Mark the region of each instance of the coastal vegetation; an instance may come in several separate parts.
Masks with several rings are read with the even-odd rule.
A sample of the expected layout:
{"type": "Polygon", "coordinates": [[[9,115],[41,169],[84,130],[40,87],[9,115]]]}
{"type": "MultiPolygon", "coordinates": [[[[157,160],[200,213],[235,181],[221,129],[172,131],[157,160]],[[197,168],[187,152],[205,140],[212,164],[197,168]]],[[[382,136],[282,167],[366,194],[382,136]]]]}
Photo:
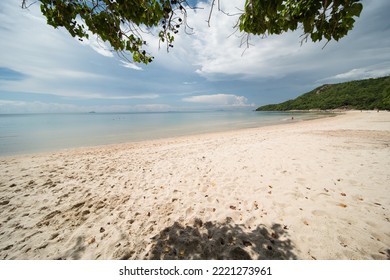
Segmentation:
{"type": "MultiPolygon", "coordinates": [[[[187,20],[189,10],[201,9],[196,6],[201,1],[173,0],[152,0],[148,1],[130,0],[125,1],[103,0],[76,0],[68,1],[40,0],[36,1],[28,0],[20,0],[24,9],[39,1],[42,14],[47,18],[47,23],[55,28],[63,27],[73,36],[82,41],[89,38],[92,33],[111,46],[113,50],[123,55],[130,53],[134,62],[149,64],[154,58],[146,49],[147,43],[143,38],[145,33],[152,33],[159,37],[161,43],[165,44],[168,50],[173,47],[175,37],[179,32],[192,33],[192,29],[187,20]]],[[[237,16],[237,22],[234,28],[242,33],[242,44],[249,46],[249,34],[264,36],[282,33],[299,29],[303,30],[302,42],[309,39],[315,42],[323,39],[327,41],[340,39],[353,29],[355,18],[360,16],[363,6],[360,0],[289,1],[277,0],[249,0],[245,1],[244,7],[240,7],[237,13],[232,15],[224,11],[221,4],[222,0],[211,0],[210,5],[210,10],[207,22],[210,26],[213,10],[216,6],[219,11],[230,16],[237,16]]],[[[191,16],[197,14],[191,12],[191,16]]]]}
{"type": "Polygon", "coordinates": [[[385,77],[346,82],[337,84],[326,84],[319,87],[296,98],[279,104],[273,104],[262,106],[256,109],[256,111],[277,111],[300,110],[321,110],[344,109],[371,110],[390,110],[390,76],[385,77]]]}

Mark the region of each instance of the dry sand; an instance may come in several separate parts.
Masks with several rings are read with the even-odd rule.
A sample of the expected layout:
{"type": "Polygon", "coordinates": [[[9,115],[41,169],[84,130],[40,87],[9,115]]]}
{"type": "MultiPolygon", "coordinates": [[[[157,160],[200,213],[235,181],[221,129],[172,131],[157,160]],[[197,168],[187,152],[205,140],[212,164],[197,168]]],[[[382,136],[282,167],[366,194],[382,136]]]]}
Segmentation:
{"type": "Polygon", "coordinates": [[[71,150],[54,153],[0,158],[0,259],[249,259],[390,259],[390,112],[349,112],[336,117],[269,127],[137,143],[71,150]]]}

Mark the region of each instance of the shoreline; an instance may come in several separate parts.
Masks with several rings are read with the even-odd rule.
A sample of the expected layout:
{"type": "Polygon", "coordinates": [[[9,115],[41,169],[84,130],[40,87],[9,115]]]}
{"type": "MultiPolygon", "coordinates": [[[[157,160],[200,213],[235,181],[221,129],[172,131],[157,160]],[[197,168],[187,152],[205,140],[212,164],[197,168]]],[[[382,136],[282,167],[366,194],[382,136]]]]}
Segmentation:
{"type": "MultiPolygon", "coordinates": [[[[74,140],[71,133],[65,126],[64,130],[69,132],[65,135],[64,133],[52,133],[52,135],[58,135],[53,137],[40,137],[33,136],[29,138],[29,134],[23,137],[23,133],[15,140],[19,147],[10,145],[6,143],[1,143],[4,150],[0,153],[0,157],[18,156],[58,152],[75,149],[87,149],[91,147],[99,147],[132,143],[140,143],[144,141],[155,141],[180,137],[193,136],[212,133],[219,133],[249,129],[254,129],[263,127],[289,123],[291,122],[291,113],[287,112],[279,116],[280,118],[270,122],[266,118],[256,123],[252,120],[247,123],[241,123],[238,117],[238,123],[234,122],[228,126],[227,123],[216,126],[213,122],[210,127],[204,123],[195,123],[195,127],[191,125],[191,122],[186,125],[180,124],[169,126],[165,129],[158,129],[154,132],[152,126],[150,133],[144,130],[138,131],[136,127],[134,133],[130,133],[124,126],[121,132],[105,131],[109,137],[103,137],[105,129],[101,126],[101,133],[95,135],[94,133],[90,134],[81,135],[79,130],[74,131],[74,140]],[[30,148],[30,141],[35,145],[30,148]]],[[[321,113],[315,113],[305,112],[309,114],[299,113],[295,118],[295,122],[327,117],[329,114],[321,113]]],[[[38,131],[37,135],[47,133],[44,131],[38,131]]],[[[47,131],[51,131],[53,127],[47,127],[47,131]]],[[[68,114],[72,116],[75,114],[68,114]]]]}
{"type": "MultiPolygon", "coordinates": [[[[233,134],[247,131],[256,130],[261,130],[267,128],[275,128],[281,126],[292,126],[304,122],[311,122],[317,120],[325,119],[335,117],[339,115],[345,114],[345,112],[329,112],[328,111],[329,115],[324,115],[320,117],[315,117],[307,119],[290,120],[286,120],[282,123],[270,124],[264,124],[260,126],[254,127],[247,127],[230,129],[211,132],[210,131],[204,132],[195,132],[191,134],[184,133],[186,134],[175,136],[164,136],[157,138],[129,141],[118,143],[99,144],[65,148],[57,148],[52,150],[31,152],[11,154],[0,155],[0,160],[3,159],[20,157],[39,156],[47,156],[52,154],[82,151],[87,150],[101,149],[108,148],[106,149],[114,148],[112,149],[120,148],[120,146],[126,147],[134,145],[141,145],[149,143],[151,144],[155,142],[157,143],[167,141],[169,142],[186,138],[195,138],[205,136],[215,136],[219,134],[233,134]]],[[[312,113],[314,112],[304,111],[308,113],[312,113]]]]}
{"type": "Polygon", "coordinates": [[[390,112],[361,112],[342,113],[334,117],[246,129],[85,148],[77,148],[56,152],[0,157],[0,259],[283,259],[390,259],[390,173],[387,168],[390,164],[390,112]]]}

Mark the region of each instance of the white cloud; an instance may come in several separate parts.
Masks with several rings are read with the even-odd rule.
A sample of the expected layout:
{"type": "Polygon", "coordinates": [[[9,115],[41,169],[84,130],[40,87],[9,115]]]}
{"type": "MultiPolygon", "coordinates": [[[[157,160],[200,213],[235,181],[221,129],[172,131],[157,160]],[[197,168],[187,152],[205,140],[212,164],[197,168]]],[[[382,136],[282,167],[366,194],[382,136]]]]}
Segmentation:
{"type": "MultiPolygon", "coordinates": [[[[103,94],[96,94],[94,95],[87,95],[86,98],[93,99],[115,100],[123,100],[142,99],[156,99],[160,97],[158,94],[147,94],[137,95],[119,96],[114,96],[103,94]]],[[[81,95],[76,95],[79,96],[81,95]]]]}
{"type": "Polygon", "coordinates": [[[101,55],[107,57],[114,57],[113,53],[109,49],[102,46],[101,45],[98,41],[93,42],[93,41],[88,44],[88,45],[94,50],[101,55]]]}
{"type": "Polygon", "coordinates": [[[172,109],[174,108],[167,104],[141,104],[131,107],[131,111],[144,112],[164,112],[174,110],[172,109]]]}
{"type": "Polygon", "coordinates": [[[107,77],[102,75],[87,71],[82,71],[70,69],[56,68],[52,68],[48,70],[44,69],[37,69],[31,74],[34,76],[38,78],[55,79],[66,79],[68,78],[77,80],[80,79],[107,79],[107,77]]]}
{"type": "MultiPolygon", "coordinates": [[[[30,67],[28,66],[24,68],[22,73],[28,73],[24,79],[16,82],[11,80],[9,81],[0,81],[0,86],[3,91],[12,92],[20,92],[39,93],[52,95],[72,97],[82,97],[95,95],[96,90],[92,89],[81,91],[78,87],[82,84],[88,81],[92,84],[103,81],[112,82],[112,78],[91,72],[68,69],[59,69],[54,64],[51,68],[30,67]]],[[[18,67],[14,67],[17,69],[20,71],[18,67]]]]}
{"type": "MultiPolygon", "coordinates": [[[[361,17],[356,20],[355,27],[347,36],[338,42],[332,41],[323,49],[326,42],[313,43],[309,41],[301,45],[301,36],[303,31],[288,32],[281,35],[262,38],[255,36],[251,36],[251,46],[247,49],[240,47],[242,38],[238,32],[232,35],[239,16],[228,16],[214,8],[210,28],[206,22],[210,11],[210,1],[196,4],[200,9],[188,11],[188,24],[195,29],[193,35],[185,35],[183,30],[175,37],[174,48],[167,54],[164,48],[157,52],[158,39],[146,38],[155,47],[150,51],[157,54],[156,62],[161,66],[180,71],[192,71],[210,81],[235,80],[255,81],[259,79],[280,78],[296,75],[314,74],[319,76],[323,73],[333,73],[337,70],[345,72],[372,64],[372,60],[386,61],[390,59],[389,50],[383,47],[390,41],[386,35],[379,43],[376,35],[382,31],[377,28],[375,16],[378,12],[378,7],[384,6],[385,0],[379,1],[367,0],[361,17]]],[[[225,0],[220,2],[224,11],[232,14],[239,13],[244,5],[244,0],[229,1],[225,0]]]]}
{"type": "Polygon", "coordinates": [[[91,71],[84,65],[80,57],[85,56],[83,49],[75,40],[62,29],[56,29],[46,24],[44,19],[39,10],[39,3],[33,4],[28,10],[24,10],[20,7],[20,3],[16,3],[13,1],[2,1],[2,9],[0,12],[0,19],[1,25],[5,22],[9,23],[7,30],[1,30],[0,35],[5,38],[0,45],[1,63],[3,67],[6,67],[22,73],[31,78],[39,78],[41,83],[48,79],[59,79],[63,78],[78,79],[103,78],[92,71],[91,71]]]}
{"type": "Polygon", "coordinates": [[[121,60],[122,64],[123,67],[135,70],[141,71],[144,69],[140,67],[134,63],[128,62],[121,60]]]}
{"type": "MultiPolygon", "coordinates": [[[[135,95],[133,90],[125,84],[131,82],[139,87],[140,81],[134,82],[130,79],[124,80],[119,77],[120,69],[118,60],[110,59],[114,56],[107,46],[94,37],[79,44],[79,41],[71,37],[63,28],[55,29],[47,24],[39,9],[39,3],[35,3],[27,10],[22,9],[19,4],[12,0],[2,0],[0,6],[0,26],[6,23],[7,28],[0,28],[0,36],[7,39],[0,44],[0,67],[12,69],[22,74],[24,78],[18,81],[0,81],[0,91],[7,92],[16,92],[39,93],[61,96],[87,98],[96,98],[96,92],[100,92],[98,98],[106,96],[110,99],[110,94],[119,95],[135,95]],[[90,47],[96,51],[91,51],[90,47]],[[110,70],[118,71],[116,73],[110,70]]],[[[122,66],[138,69],[135,65],[133,66],[129,63],[122,66]]],[[[136,99],[130,96],[129,99],[136,99]]],[[[151,97],[147,94],[146,98],[151,97]]]]}
{"type": "Polygon", "coordinates": [[[349,71],[325,78],[317,81],[317,83],[325,83],[340,82],[354,80],[373,78],[381,77],[385,76],[390,75],[390,62],[386,62],[386,63],[377,64],[362,68],[353,69],[349,71]]]}
{"type": "Polygon", "coordinates": [[[319,67],[311,57],[320,51],[322,46],[309,43],[301,47],[299,36],[301,35],[300,31],[286,33],[279,36],[272,36],[263,39],[257,36],[251,36],[249,49],[242,45],[242,34],[233,29],[238,19],[240,11],[246,1],[240,0],[235,1],[221,1],[223,11],[232,14],[238,14],[234,16],[228,16],[214,8],[210,26],[206,22],[209,16],[210,8],[210,1],[198,3],[196,10],[188,10],[188,25],[193,28],[193,34],[189,35],[185,34],[183,30],[175,37],[174,47],[168,54],[164,47],[158,51],[159,42],[157,38],[150,35],[146,38],[150,46],[150,52],[156,55],[155,63],[167,68],[182,72],[192,71],[210,81],[215,81],[231,79],[244,80],[255,80],[259,78],[279,78],[298,71],[302,68],[302,61],[313,63],[305,68],[319,67]]]}
{"type": "Polygon", "coordinates": [[[0,114],[15,113],[47,113],[70,112],[86,112],[90,111],[86,108],[70,104],[64,104],[48,102],[49,103],[37,101],[22,101],[4,100],[0,100],[0,114]]]}
{"type": "Polygon", "coordinates": [[[174,110],[170,105],[164,104],[151,104],[129,105],[91,105],[83,106],[71,104],[63,103],[50,102],[32,101],[25,101],[3,100],[0,99],[0,114],[15,113],[57,113],[61,112],[65,113],[70,112],[88,112],[92,111],[99,112],[164,112],[174,110]]]}
{"type": "Polygon", "coordinates": [[[186,102],[197,103],[207,104],[217,106],[227,106],[244,107],[248,107],[255,106],[252,104],[247,104],[247,98],[243,96],[239,96],[231,94],[216,94],[212,95],[201,95],[184,98],[182,100],[186,102]]]}
{"type": "Polygon", "coordinates": [[[89,37],[88,39],[84,38],[83,37],[82,41],[79,41],[81,45],[88,46],[101,55],[107,57],[114,57],[113,53],[107,44],[97,37],[97,36],[90,32],[88,32],[89,37]]]}

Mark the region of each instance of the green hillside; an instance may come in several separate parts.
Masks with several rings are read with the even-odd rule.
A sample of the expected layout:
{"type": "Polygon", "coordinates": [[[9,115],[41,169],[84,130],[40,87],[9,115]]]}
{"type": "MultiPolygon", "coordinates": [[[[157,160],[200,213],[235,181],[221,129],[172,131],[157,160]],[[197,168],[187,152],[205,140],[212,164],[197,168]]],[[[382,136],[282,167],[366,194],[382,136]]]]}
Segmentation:
{"type": "Polygon", "coordinates": [[[390,76],[386,77],[354,81],[337,84],[327,84],[319,87],[294,99],[278,104],[274,104],[262,106],[256,109],[256,111],[276,111],[299,110],[313,110],[317,109],[321,110],[340,109],[375,110],[373,109],[390,110],[390,76]]]}

